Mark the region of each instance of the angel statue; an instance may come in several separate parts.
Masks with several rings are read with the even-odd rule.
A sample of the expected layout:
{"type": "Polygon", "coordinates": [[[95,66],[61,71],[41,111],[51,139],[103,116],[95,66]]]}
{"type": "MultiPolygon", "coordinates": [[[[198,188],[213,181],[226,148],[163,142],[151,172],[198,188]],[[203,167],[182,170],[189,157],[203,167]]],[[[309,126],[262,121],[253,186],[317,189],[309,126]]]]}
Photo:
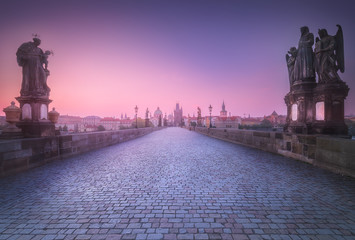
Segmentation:
{"type": "Polygon", "coordinates": [[[319,29],[318,34],[321,39],[316,39],[315,49],[316,63],[316,68],[318,75],[318,83],[325,83],[342,81],[337,73],[339,69],[343,74],[344,70],[344,53],[343,34],[342,29],[340,25],[335,25],[339,28],[335,36],[328,35],[327,29],[319,29]]]}
{"type": "Polygon", "coordinates": [[[298,51],[297,50],[295,47],[291,47],[287,54],[286,55],[286,61],[288,69],[289,77],[290,86],[292,86],[293,82],[295,81],[294,72],[294,67],[297,54],[298,51]]]}

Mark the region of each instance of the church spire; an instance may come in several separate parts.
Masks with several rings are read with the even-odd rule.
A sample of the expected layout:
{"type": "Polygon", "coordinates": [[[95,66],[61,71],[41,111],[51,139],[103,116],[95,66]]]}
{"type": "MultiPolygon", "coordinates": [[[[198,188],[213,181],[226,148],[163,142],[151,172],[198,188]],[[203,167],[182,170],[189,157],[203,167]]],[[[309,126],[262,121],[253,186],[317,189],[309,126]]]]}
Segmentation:
{"type": "Polygon", "coordinates": [[[220,117],[227,117],[227,111],[225,110],[225,106],[224,101],[223,99],[222,108],[222,109],[220,113],[220,117]]]}

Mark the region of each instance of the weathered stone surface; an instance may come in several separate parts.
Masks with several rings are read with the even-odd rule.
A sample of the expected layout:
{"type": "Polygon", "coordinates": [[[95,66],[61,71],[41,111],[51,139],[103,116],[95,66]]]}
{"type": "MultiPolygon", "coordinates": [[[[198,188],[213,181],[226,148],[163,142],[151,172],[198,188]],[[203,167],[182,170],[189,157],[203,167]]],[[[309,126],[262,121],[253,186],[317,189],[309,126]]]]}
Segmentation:
{"type": "Polygon", "coordinates": [[[23,158],[30,157],[32,154],[32,149],[25,149],[23,150],[14,151],[8,152],[3,154],[3,160],[9,160],[19,158],[23,158]]]}
{"type": "Polygon", "coordinates": [[[353,239],[355,232],[354,179],[331,173],[307,164],[267,152],[228,143],[179,128],[168,128],[135,140],[54,162],[18,175],[0,179],[0,238],[11,239],[218,239],[353,239]]]}
{"type": "Polygon", "coordinates": [[[21,149],[21,142],[20,142],[16,140],[13,141],[11,140],[7,141],[0,141],[0,153],[3,152],[7,152],[19,150],[21,149]]]}
{"type": "Polygon", "coordinates": [[[348,139],[312,135],[281,133],[265,132],[248,130],[228,129],[228,135],[226,135],[223,129],[209,129],[196,127],[196,131],[213,137],[232,142],[241,144],[266,151],[276,153],[325,168],[334,172],[349,175],[355,177],[355,169],[354,164],[355,160],[355,141],[348,139]]]}
{"type": "Polygon", "coordinates": [[[39,166],[57,159],[63,158],[108,146],[133,139],[144,135],[160,128],[140,128],[121,131],[114,131],[87,133],[39,138],[29,139],[22,139],[5,141],[0,141],[0,162],[0,176],[4,176],[8,174],[39,166]],[[118,136],[115,138],[111,137],[113,136],[118,136]]]}

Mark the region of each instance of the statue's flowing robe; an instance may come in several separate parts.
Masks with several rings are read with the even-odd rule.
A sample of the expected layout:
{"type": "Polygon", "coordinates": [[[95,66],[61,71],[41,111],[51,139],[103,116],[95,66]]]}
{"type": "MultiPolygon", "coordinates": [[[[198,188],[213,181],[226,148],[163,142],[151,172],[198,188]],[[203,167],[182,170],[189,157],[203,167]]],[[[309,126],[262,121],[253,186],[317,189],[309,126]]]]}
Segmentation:
{"type": "Polygon", "coordinates": [[[35,46],[34,42],[28,42],[21,45],[16,53],[19,66],[22,66],[22,71],[23,77],[22,82],[21,95],[46,95],[48,92],[48,88],[46,84],[47,75],[43,67],[43,62],[42,60],[44,55],[42,50],[35,46]]]}
{"type": "Polygon", "coordinates": [[[314,54],[312,48],[313,43],[314,45],[314,37],[312,33],[308,33],[300,37],[298,48],[298,52],[295,63],[294,72],[294,80],[307,80],[311,79],[315,77],[314,62],[314,54]]]}
{"type": "Polygon", "coordinates": [[[323,51],[320,59],[319,70],[319,82],[341,81],[337,73],[336,57],[334,54],[335,47],[336,45],[336,41],[334,37],[329,35],[324,37],[321,40],[322,45],[322,49],[328,49],[328,50],[324,52],[323,51]]]}
{"type": "Polygon", "coordinates": [[[287,68],[288,66],[289,79],[290,85],[291,87],[294,81],[294,73],[295,57],[293,56],[288,56],[288,54],[286,58],[287,62],[287,68]]]}

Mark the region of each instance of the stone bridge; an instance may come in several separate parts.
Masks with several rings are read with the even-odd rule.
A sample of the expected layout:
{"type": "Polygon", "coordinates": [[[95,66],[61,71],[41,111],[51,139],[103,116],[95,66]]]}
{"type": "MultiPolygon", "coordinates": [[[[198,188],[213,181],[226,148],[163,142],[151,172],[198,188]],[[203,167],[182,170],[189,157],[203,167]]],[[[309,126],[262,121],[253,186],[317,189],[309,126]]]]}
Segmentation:
{"type": "Polygon", "coordinates": [[[355,239],[355,180],[317,168],[309,164],[274,154],[226,142],[179,128],[169,128],[153,132],[140,138],[58,161],[11,176],[0,179],[0,239],[197,239],[355,239]]]}

